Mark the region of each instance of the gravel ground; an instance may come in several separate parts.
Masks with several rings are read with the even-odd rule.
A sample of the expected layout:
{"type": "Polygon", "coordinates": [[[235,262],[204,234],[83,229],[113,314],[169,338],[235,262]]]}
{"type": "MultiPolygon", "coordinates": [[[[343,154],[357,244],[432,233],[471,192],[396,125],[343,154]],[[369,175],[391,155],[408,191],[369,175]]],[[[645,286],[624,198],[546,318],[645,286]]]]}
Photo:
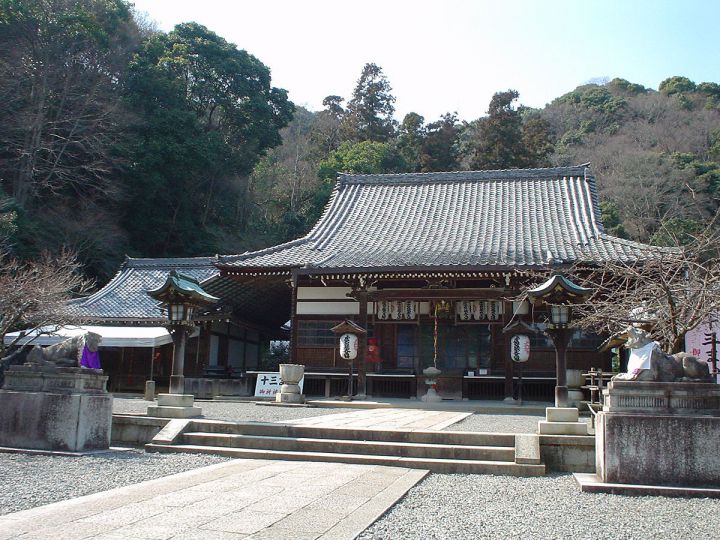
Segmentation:
{"type": "MultiPolygon", "coordinates": [[[[526,414],[522,415],[512,414],[494,414],[474,413],[458,423],[453,424],[445,428],[445,430],[456,431],[470,431],[504,433],[537,433],[538,421],[546,419],[544,415],[530,415],[526,414]]],[[[588,418],[580,417],[581,421],[589,422],[588,418]]]]}
{"type": "Polygon", "coordinates": [[[488,432],[511,433],[532,433],[537,431],[537,422],[545,417],[538,415],[524,415],[494,414],[474,413],[458,423],[453,424],[445,428],[445,430],[456,431],[469,431],[488,432]]]}
{"type": "Polygon", "coordinates": [[[570,473],[537,478],[521,478],[497,476],[432,474],[409,491],[407,495],[380,519],[359,536],[359,540],[434,539],[547,539],[656,539],[719,538],[720,524],[720,499],[690,499],[655,497],[636,497],[581,493],[570,473]]]}
{"type": "MultiPolygon", "coordinates": [[[[203,416],[207,419],[240,422],[246,421],[273,422],[347,412],[347,409],[306,407],[285,407],[261,405],[257,405],[253,402],[196,401],[196,405],[202,408],[203,416]]],[[[115,396],[113,402],[113,413],[134,414],[146,414],[148,406],[154,403],[140,398],[126,398],[115,396]]]]}
{"type": "Polygon", "coordinates": [[[0,453],[0,476],[2,484],[0,491],[0,515],[16,512],[51,503],[136,483],[226,461],[225,457],[199,454],[170,454],[146,453],[138,448],[121,451],[113,451],[79,457],[29,454],[0,453]]]}

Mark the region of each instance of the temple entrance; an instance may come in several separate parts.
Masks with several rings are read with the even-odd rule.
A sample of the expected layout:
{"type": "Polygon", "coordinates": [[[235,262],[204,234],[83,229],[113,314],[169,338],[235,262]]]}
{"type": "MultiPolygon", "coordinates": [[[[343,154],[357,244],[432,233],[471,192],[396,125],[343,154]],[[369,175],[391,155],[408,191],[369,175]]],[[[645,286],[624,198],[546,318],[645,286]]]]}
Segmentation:
{"type": "MultiPolygon", "coordinates": [[[[460,375],[469,370],[490,369],[492,340],[489,324],[454,325],[442,323],[438,325],[437,348],[437,367],[447,375],[454,374],[460,375]]],[[[418,374],[425,368],[433,365],[435,333],[433,320],[416,325],[397,325],[396,356],[398,368],[413,369],[418,374]]]]}

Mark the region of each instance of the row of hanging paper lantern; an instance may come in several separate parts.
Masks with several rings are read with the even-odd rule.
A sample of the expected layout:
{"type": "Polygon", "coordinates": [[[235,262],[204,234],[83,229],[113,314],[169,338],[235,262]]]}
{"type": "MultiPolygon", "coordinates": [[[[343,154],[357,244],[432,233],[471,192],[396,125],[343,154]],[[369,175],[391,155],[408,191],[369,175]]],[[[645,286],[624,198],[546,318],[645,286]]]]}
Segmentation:
{"type": "Polygon", "coordinates": [[[503,313],[503,303],[499,301],[461,300],[456,303],[456,312],[459,319],[463,321],[476,320],[487,320],[494,321],[499,319],[503,313]]]}
{"type": "Polygon", "coordinates": [[[395,320],[414,320],[417,315],[417,302],[413,301],[392,300],[381,300],[377,302],[377,310],[376,315],[379,320],[386,320],[390,319],[395,320]]]}

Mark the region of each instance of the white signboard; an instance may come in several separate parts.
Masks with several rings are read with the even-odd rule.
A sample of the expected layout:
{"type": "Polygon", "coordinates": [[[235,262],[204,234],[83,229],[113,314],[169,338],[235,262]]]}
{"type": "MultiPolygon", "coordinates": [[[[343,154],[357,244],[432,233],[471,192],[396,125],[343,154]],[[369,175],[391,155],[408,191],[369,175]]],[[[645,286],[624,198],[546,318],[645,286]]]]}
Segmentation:
{"type": "MultiPolygon", "coordinates": [[[[270,398],[274,398],[276,393],[280,391],[281,384],[280,372],[257,372],[257,378],[255,390],[255,397],[270,398]]],[[[299,382],[300,392],[302,393],[304,381],[304,377],[299,382]]]]}
{"type": "MultiPolygon", "coordinates": [[[[710,320],[703,323],[686,333],[685,340],[685,351],[690,354],[697,357],[702,361],[708,362],[709,368],[712,371],[712,365],[710,361],[711,344],[705,344],[710,340],[708,335],[715,331],[719,340],[720,338],[720,324],[717,320],[717,315],[710,320]]],[[[717,378],[717,382],[720,383],[720,373],[717,378]]],[[[720,345],[718,345],[718,350],[720,353],[720,345]]]]}

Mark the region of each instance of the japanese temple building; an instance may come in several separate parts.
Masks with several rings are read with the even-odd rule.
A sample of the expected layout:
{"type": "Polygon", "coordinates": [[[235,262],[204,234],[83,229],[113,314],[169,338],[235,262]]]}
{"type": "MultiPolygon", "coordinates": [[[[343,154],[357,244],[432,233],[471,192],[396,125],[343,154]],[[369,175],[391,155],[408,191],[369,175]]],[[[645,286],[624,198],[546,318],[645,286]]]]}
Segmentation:
{"type": "MultiPolygon", "coordinates": [[[[652,247],[607,235],[602,226],[595,182],[587,166],[513,170],[366,175],[341,174],[322,216],[306,237],[241,256],[218,256],[219,275],[209,280],[211,293],[218,295],[217,283],[232,281],[273,292],[282,282],[290,284],[283,302],[256,306],[278,325],[290,317],[292,361],[304,364],[309,374],[347,370],[347,363],[339,357],[336,339],[329,329],[348,318],[368,330],[368,342],[376,353],[366,355],[361,341],[358,380],[359,392],[379,396],[415,396],[424,393],[422,370],[431,365],[436,354],[440,376],[438,393],[447,398],[500,398],[513,395],[513,364],[509,357],[509,323],[519,321],[540,330],[548,315],[511,300],[528,287],[528,271],[566,267],[577,262],[595,264],[610,260],[634,260],[648,256],[652,247]]],[[[524,369],[526,398],[551,399],[555,373],[554,348],[541,332],[532,335],[531,357],[524,369]]],[[[610,356],[596,351],[600,338],[578,331],[570,344],[567,369],[610,368],[610,356]]],[[[306,392],[321,391],[309,381],[306,392]]]]}
{"type": "MultiPolygon", "coordinates": [[[[206,292],[222,299],[219,307],[203,315],[186,349],[185,378],[219,377],[245,380],[244,392],[251,388],[252,372],[259,369],[262,351],[271,340],[290,339],[291,361],[306,365],[305,393],[309,395],[346,395],[348,362],[340,358],[337,339],[330,329],[349,318],[367,331],[367,342],[361,340],[355,390],[374,396],[414,397],[426,392],[422,370],[433,364],[434,355],[441,373],[438,391],[443,398],[500,399],[513,395],[515,370],[508,349],[513,329],[542,329],[548,314],[513,300],[532,284],[527,275],[532,270],[563,269],[579,261],[590,265],[609,260],[634,260],[648,256],[653,247],[607,235],[601,222],[595,181],[587,165],[542,169],[365,175],[341,174],[321,218],[306,236],[280,245],[238,255],[176,259],[127,259],[115,277],[94,295],[70,304],[83,324],[130,328],[151,327],[162,329],[165,317],[147,291],[161,286],[171,269],[198,281],[206,292]]],[[[102,353],[103,367],[110,373],[112,390],[141,390],[145,379],[152,376],[161,387],[170,372],[172,349],[169,336],[141,346],[111,347],[102,353]]],[[[540,332],[531,334],[531,355],[523,370],[525,399],[552,399],[555,376],[555,353],[551,341],[540,332]]],[[[568,369],[610,368],[610,354],[596,351],[602,338],[577,331],[568,350],[568,369]]]]}
{"type": "MultiPolygon", "coordinates": [[[[167,387],[172,365],[172,340],[165,326],[167,319],[157,301],[148,296],[147,291],[161,287],[172,270],[199,282],[206,282],[218,276],[217,257],[126,259],[117,273],[108,284],[89,297],[72,301],[70,307],[78,321],[79,328],[99,333],[104,337],[101,346],[101,363],[109,378],[110,391],[142,391],[146,380],[156,380],[160,388],[167,387]]],[[[188,340],[186,352],[185,373],[189,380],[215,375],[236,383],[225,385],[230,391],[248,387],[236,384],[246,371],[258,368],[263,345],[274,339],[287,339],[287,330],[281,329],[282,323],[272,328],[264,325],[262,316],[247,321],[238,316],[238,312],[253,312],[248,308],[269,297],[266,291],[247,287],[235,299],[237,305],[230,305],[228,300],[218,308],[198,317],[196,328],[188,340]]],[[[33,343],[49,345],[64,339],[62,334],[57,336],[43,336],[33,343]]],[[[68,334],[78,334],[78,329],[70,328],[68,334]]]]}

